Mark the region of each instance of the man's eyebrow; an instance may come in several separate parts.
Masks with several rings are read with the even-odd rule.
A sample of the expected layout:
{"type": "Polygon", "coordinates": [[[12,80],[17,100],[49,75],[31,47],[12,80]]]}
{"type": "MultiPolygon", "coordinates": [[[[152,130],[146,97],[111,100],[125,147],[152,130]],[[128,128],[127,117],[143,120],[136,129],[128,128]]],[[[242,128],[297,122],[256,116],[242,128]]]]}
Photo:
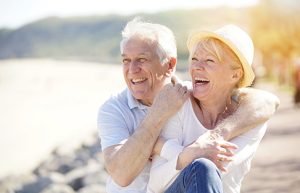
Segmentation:
{"type": "Polygon", "coordinates": [[[151,52],[142,52],[144,53],[140,53],[138,56],[151,56],[151,52]]]}
{"type": "MultiPolygon", "coordinates": [[[[139,53],[138,56],[149,56],[152,54],[149,52],[141,52],[143,53],[139,53]]],[[[121,54],[121,57],[125,57],[128,55],[124,54],[121,54]]]]}

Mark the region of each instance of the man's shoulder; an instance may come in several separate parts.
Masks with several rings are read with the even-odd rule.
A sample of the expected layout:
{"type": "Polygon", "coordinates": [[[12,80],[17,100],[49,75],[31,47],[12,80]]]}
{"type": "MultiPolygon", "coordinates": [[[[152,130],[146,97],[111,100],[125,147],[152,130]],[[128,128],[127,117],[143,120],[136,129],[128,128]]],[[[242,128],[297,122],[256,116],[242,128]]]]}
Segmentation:
{"type": "Polygon", "coordinates": [[[128,90],[126,89],[124,89],[124,90],[118,93],[112,94],[109,99],[108,99],[100,106],[100,110],[111,110],[121,108],[129,108],[128,105],[128,99],[127,94],[128,90]]]}

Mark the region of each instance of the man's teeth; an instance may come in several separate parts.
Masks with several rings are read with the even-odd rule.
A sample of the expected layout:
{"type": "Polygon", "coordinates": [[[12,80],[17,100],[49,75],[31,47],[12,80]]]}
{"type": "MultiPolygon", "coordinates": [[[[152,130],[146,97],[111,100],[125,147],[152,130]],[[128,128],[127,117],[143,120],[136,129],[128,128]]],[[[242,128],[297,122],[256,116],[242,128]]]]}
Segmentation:
{"type": "Polygon", "coordinates": [[[145,78],[135,78],[137,79],[132,79],[133,84],[134,83],[138,83],[143,81],[147,79],[145,78]]]}

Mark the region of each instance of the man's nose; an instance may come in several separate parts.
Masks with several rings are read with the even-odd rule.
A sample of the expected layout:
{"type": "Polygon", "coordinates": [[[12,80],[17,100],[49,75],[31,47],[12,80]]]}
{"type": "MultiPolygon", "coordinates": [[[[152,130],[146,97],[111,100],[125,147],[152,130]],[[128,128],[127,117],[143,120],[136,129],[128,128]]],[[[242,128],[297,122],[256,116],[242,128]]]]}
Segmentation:
{"type": "Polygon", "coordinates": [[[132,73],[136,73],[140,71],[140,66],[137,62],[133,61],[131,62],[130,63],[129,68],[129,72],[132,73]]]}

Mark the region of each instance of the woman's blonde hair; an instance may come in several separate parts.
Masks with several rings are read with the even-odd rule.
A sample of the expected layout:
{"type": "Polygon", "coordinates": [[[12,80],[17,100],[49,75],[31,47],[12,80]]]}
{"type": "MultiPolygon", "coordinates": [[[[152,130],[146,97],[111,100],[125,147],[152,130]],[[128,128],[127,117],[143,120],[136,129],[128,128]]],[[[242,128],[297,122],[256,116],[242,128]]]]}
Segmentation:
{"type": "MultiPolygon", "coordinates": [[[[190,63],[194,54],[197,49],[202,49],[206,51],[216,57],[217,57],[220,62],[224,62],[230,65],[230,66],[233,70],[238,69],[242,69],[243,72],[243,70],[241,62],[237,56],[226,44],[219,40],[214,38],[207,38],[200,40],[193,48],[190,53],[189,58],[190,63]]],[[[243,76],[241,76],[240,80],[237,84],[238,88],[241,80],[243,76]]]]}

